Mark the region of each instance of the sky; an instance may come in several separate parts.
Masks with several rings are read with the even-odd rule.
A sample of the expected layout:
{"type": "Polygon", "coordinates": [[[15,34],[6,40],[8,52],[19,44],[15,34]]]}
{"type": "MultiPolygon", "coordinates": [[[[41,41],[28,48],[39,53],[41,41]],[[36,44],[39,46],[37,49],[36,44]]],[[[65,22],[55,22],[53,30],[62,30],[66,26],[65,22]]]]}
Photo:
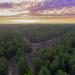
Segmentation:
{"type": "Polygon", "coordinates": [[[13,2],[18,3],[22,1],[29,1],[27,0],[0,0],[0,3],[5,2],[13,2]]]}
{"type": "MultiPolygon", "coordinates": [[[[58,9],[60,6],[61,8],[67,7],[68,8],[68,7],[74,7],[74,8],[70,8],[70,10],[68,9],[68,11],[72,10],[72,12],[74,12],[75,15],[75,12],[74,9],[75,9],[75,0],[0,0],[0,2],[1,4],[0,5],[1,10],[0,10],[0,15],[5,16],[6,15],[10,16],[10,15],[15,15],[19,13],[18,11],[16,12],[16,11],[13,12],[13,11],[10,10],[10,9],[7,9],[7,6],[8,8],[13,8],[14,9],[12,6],[12,4],[9,3],[9,2],[15,2],[15,3],[18,3],[22,1],[30,1],[31,3],[32,1],[41,1],[42,2],[42,4],[41,4],[34,9],[34,7],[32,7],[33,8],[33,11],[36,10],[36,11],[45,9],[44,10],[51,9],[51,8],[57,8],[58,9]],[[8,3],[3,3],[3,2],[8,2],[8,3]],[[42,2],[42,1],[45,1],[45,2],[42,2]],[[2,8],[4,8],[3,10],[2,8]],[[3,4],[4,4],[4,5],[3,4]]],[[[25,12],[23,12],[27,14],[27,11],[30,11],[31,7],[28,10],[26,9],[26,10],[24,10],[25,12]]],[[[52,11],[53,13],[54,11],[59,11],[60,12],[60,9],[59,10],[54,9],[54,11],[52,11]]],[[[20,7],[21,9],[22,7],[20,7]]],[[[25,6],[24,9],[25,9],[25,6]]],[[[24,11],[21,12],[23,14],[22,12],[24,11]]],[[[68,13],[68,12],[65,12],[68,13]]],[[[16,6],[15,6],[16,7],[16,6]]],[[[18,9],[18,8],[17,9],[18,9]]],[[[62,10],[62,9],[61,9],[62,10]]],[[[64,10],[63,10],[64,11],[64,10]]],[[[67,11],[67,10],[66,10],[67,11]]],[[[45,12],[45,11],[44,11],[45,12]]],[[[29,12],[28,12],[29,13],[29,12]]],[[[47,13],[47,12],[46,12],[47,13]]]]}
{"type": "MultiPolygon", "coordinates": [[[[18,3],[22,1],[36,1],[34,0],[0,0],[0,3],[7,2],[13,2],[18,3]]],[[[40,1],[44,1],[42,0],[37,0],[40,1]]]]}

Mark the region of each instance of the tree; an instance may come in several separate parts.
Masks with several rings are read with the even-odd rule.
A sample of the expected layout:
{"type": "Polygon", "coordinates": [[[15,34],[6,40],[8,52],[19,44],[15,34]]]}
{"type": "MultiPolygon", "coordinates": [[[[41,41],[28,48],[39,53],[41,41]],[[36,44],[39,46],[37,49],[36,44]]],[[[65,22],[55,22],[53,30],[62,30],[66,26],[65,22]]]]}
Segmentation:
{"type": "Polygon", "coordinates": [[[32,51],[32,49],[31,44],[30,44],[26,42],[22,45],[22,49],[23,49],[25,53],[31,53],[32,51]]]}
{"type": "Polygon", "coordinates": [[[18,59],[22,56],[24,56],[24,54],[23,49],[22,51],[20,47],[17,51],[16,56],[17,56],[17,60],[20,60],[18,59]]]}
{"type": "Polygon", "coordinates": [[[44,62],[40,57],[36,57],[32,59],[32,62],[37,69],[41,68],[44,64],[44,62]]]}
{"type": "Polygon", "coordinates": [[[32,75],[30,71],[26,73],[23,74],[26,75],[32,75]]]}
{"type": "Polygon", "coordinates": [[[41,66],[40,72],[39,70],[38,75],[51,75],[51,74],[47,68],[43,66],[42,68],[41,66]]]}
{"type": "Polygon", "coordinates": [[[67,73],[62,71],[63,70],[58,70],[58,72],[54,75],[70,75],[68,74],[67,73]]]}
{"type": "Polygon", "coordinates": [[[56,60],[54,60],[50,65],[50,70],[53,75],[54,75],[57,70],[58,70],[59,66],[59,62],[56,60]]]}
{"type": "Polygon", "coordinates": [[[21,75],[25,75],[23,74],[28,73],[29,70],[30,72],[30,69],[28,65],[27,61],[24,56],[21,56],[18,61],[18,70],[20,74],[21,75]]]}
{"type": "Polygon", "coordinates": [[[75,64],[73,64],[72,66],[71,64],[71,69],[70,73],[71,75],[75,75],[75,64]]]}
{"type": "Polygon", "coordinates": [[[42,49],[41,48],[38,55],[44,60],[52,60],[56,52],[55,50],[51,48],[52,49],[46,48],[42,49]]]}
{"type": "Polygon", "coordinates": [[[0,60],[0,73],[1,75],[5,75],[7,71],[7,67],[8,69],[7,65],[8,66],[7,64],[7,60],[3,57],[1,57],[0,60]]]}
{"type": "Polygon", "coordinates": [[[4,53],[2,49],[0,49],[0,57],[5,55],[4,54],[4,53]]]}

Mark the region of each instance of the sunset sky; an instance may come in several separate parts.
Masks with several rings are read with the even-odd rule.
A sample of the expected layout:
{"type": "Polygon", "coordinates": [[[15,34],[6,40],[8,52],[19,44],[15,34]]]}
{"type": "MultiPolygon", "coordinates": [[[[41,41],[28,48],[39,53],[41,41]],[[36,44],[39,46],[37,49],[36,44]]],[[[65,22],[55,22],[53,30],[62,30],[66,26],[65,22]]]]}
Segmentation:
{"type": "Polygon", "coordinates": [[[14,2],[18,3],[22,1],[27,1],[25,0],[0,0],[0,3],[5,2],[14,2]]]}
{"type": "Polygon", "coordinates": [[[54,15],[58,15],[67,14],[71,14],[69,15],[75,14],[75,0],[0,0],[0,16],[5,16],[20,15],[26,15],[24,16],[29,15],[45,15],[43,16],[47,15],[51,15],[49,16],[54,15]],[[29,2],[24,2],[27,1],[29,2]]]}
{"type": "MultiPolygon", "coordinates": [[[[18,3],[22,1],[36,1],[34,0],[0,0],[0,3],[7,2],[9,3],[10,2],[18,3]]],[[[42,0],[38,0],[40,1],[42,0]]]]}
{"type": "MultiPolygon", "coordinates": [[[[55,23],[62,22],[60,23],[68,22],[68,21],[72,23],[75,23],[75,0],[4,0],[0,0],[0,18],[1,16],[0,20],[2,20],[0,23],[4,23],[5,20],[5,23],[10,23],[7,21],[11,20],[10,21],[11,24],[11,22],[14,23],[14,22],[11,21],[13,21],[18,22],[17,20],[18,19],[20,23],[21,22],[25,22],[24,23],[28,22],[29,23],[29,21],[25,20],[28,19],[30,19],[30,21],[31,22],[34,22],[32,21],[31,20],[32,19],[33,21],[33,16],[35,17],[34,20],[35,20],[36,17],[37,20],[37,15],[39,15],[39,17],[44,16],[44,18],[42,19],[46,19],[45,18],[47,19],[46,23],[55,23]],[[10,19],[9,20],[9,16],[11,18],[13,15],[14,17],[14,18],[10,19]],[[30,1],[28,2],[26,3],[28,4],[24,4],[27,2],[21,2],[23,1],[30,1]],[[68,15],[69,19],[65,16],[68,15]],[[16,19],[15,21],[14,19],[16,18],[16,19]],[[37,3],[35,2],[37,1],[37,3]],[[14,3],[11,3],[12,2],[14,3]],[[17,18],[16,17],[19,17],[17,18]]],[[[43,20],[40,22],[44,23],[43,22],[43,21],[46,22],[43,20]]],[[[40,21],[40,18],[38,18],[39,20],[40,21]]]]}

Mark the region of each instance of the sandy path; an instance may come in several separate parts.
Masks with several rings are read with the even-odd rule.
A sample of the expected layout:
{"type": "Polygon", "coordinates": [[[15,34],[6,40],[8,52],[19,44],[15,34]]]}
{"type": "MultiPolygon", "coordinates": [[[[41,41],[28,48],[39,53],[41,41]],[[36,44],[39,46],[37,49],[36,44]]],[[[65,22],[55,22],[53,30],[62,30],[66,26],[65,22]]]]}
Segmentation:
{"type": "Polygon", "coordinates": [[[7,75],[12,75],[12,71],[13,73],[12,68],[12,64],[10,60],[8,62],[8,71],[7,75]]]}

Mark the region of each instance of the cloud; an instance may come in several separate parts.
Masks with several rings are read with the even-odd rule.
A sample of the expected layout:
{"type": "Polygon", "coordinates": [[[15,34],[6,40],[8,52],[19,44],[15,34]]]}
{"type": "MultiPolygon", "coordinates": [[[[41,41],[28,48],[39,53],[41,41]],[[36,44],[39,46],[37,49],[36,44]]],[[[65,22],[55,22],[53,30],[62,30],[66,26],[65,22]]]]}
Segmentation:
{"type": "Polygon", "coordinates": [[[18,3],[22,1],[28,1],[26,0],[0,0],[0,3],[6,2],[10,3],[8,2],[13,2],[18,3]]]}
{"type": "Polygon", "coordinates": [[[3,10],[0,12],[0,16],[7,16],[16,15],[18,13],[16,12],[17,13],[13,12],[7,10],[3,10]]]}
{"type": "MultiPolygon", "coordinates": [[[[13,2],[18,3],[22,1],[31,1],[32,2],[36,0],[33,0],[0,0],[0,3],[6,2],[10,3],[8,2],[13,2]]],[[[37,0],[38,1],[45,1],[43,0],[37,0]]]]}

